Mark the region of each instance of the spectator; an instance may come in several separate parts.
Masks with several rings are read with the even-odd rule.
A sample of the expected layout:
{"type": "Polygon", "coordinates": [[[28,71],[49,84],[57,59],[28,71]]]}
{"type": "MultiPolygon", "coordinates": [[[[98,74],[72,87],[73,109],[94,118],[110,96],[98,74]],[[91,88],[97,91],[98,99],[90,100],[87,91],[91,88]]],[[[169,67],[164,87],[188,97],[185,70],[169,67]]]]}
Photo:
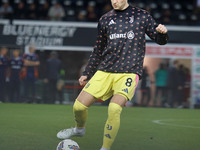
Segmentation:
{"type": "Polygon", "coordinates": [[[48,82],[49,86],[49,93],[50,99],[50,103],[55,103],[56,99],[57,91],[57,83],[59,78],[59,74],[61,69],[61,62],[59,58],[58,60],[57,53],[55,52],[51,52],[50,58],[47,61],[47,69],[46,82],[48,82]]]}
{"type": "Polygon", "coordinates": [[[28,54],[24,54],[24,65],[25,67],[23,71],[24,83],[24,95],[27,103],[28,102],[35,102],[36,95],[35,94],[35,82],[38,76],[38,71],[37,66],[41,65],[40,64],[38,57],[35,53],[35,51],[36,51],[34,46],[30,46],[29,48],[29,52],[28,54]],[[29,93],[29,92],[31,92],[31,97],[29,93]]]}
{"type": "Polygon", "coordinates": [[[8,62],[8,58],[6,57],[8,50],[7,48],[2,48],[0,51],[0,102],[5,102],[5,94],[6,90],[5,92],[6,86],[6,80],[7,72],[8,62]]]}
{"type": "Polygon", "coordinates": [[[63,8],[60,4],[59,2],[56,2],[54,6],[53,4],[52,8],[51,6],[48,13],[49,18],[52,20],[58,20],[56,21],[63,20],[61,19],[65,16],[65,12],[63,8]]]}
{"type": "Polygon", "coordinates": [[[21,1],[17,6],[15,13],[15,17],[18,19],[25,19],[26,17],[26,12],[24,2],[21,1]]]}
{"type": "Polygon", "coordinates": [[[191,82],[191,77],[190,70],[187,68],[185,68],[185,73],[186,79],[184,83],[184,95],[183,106],[184,108],[188,108],[189,107],[188,104],[188,99],[190,98],[190,94],[191,82]]]}
{"type": "Polygon", "coordinates": [[[163,13],[163,15],[162,19],[163,17],[162,22],[166,24],[167,24],[167,25],[172,23],[171,17],[171,13],[170,9],[165,9],[163,13]]]}
{"type": "Polygon", "coordinates": [[[112,8],[110,4],[108,3],[104,5],[106,6],[103,7],[103,9],[101,13],[102,15],[105,14],[105,13],[110,11],[111,9],[112,11],[112,8]]]}
{"type": "Polygon", "coordinates": [[[77,20],[77,21],[81,21],[82,22],[87,20],[86,16],[87,12],[85,11],[81,11],[78,13],[77,20]]]}
{"type": "Polygon", "coordinates": [[[144,67],[142,79],[141,84],[141,93],[142,91],[141,104],[143,106],[148,106],[151,96],[151,93],[150,88],[151,84],[150,77],[148,73],[147,67],[144,67]]]}
{"type": "Polygon", "coordinates": [[[39,19],[43,20],[47,20],[50,18],[48,18],[49,4],[46,0],[45,2],[41,7],[40,5],[39,12],[40,15],[39,16],[39,19]]]}
{"type": "Polygon", "coordinates": [[[196,0],[196,6],[199,10],[200,8],[200,0],[196,0]]]}
{"type": "Polygon", "coordinates": [[[169,93],[168,99],[168,103],[165,104],[166,107],[174,107],[174,105],[177,101],[178,97],[179,79],[179,74],[178,69],[179,63],[176,59],[173,63],[173,66],[169,68],[168,73],[167,85],[168,89],[168,95],[169,93]]]}
{"type": "Polygon", "coordinates": [[[184,67],[183,65],[179,65],[178,70],[178,91],[177,106],[179,108],[183,108],[184,93],[184,87],[186,79],[186,77],[184,67]]]}
{"type": "Polygon", "coordinates": [[[92,3],[88,5],[87,10],[88,14],[87,15],[88,21],[93,22],[97,21],[97,18],[95,10],[95,5],[92,3]]]}
{"type": "Polygon", "coordinates": [[[10,61],[10,72],[11,70],[10,75],[10,102],[21,102],[20,97],[20,87],[21,81],[20,76],[23,65],[23,59],[24,58],[20,57],[20,51],[19,49],[15,49],[14,51],[13,49],[13,55],[10,61]]]}
{"type": "Polygon", "coordinates": [[[8,4],[10,3],[6,2],[0,7],[0,18],[11,19],[13,11],[13,8],[8,4]]]}
{"type": "Polygon", "coordinates": [[[60,104],[58,103],[62,104],[64,98],[63,91],[65,83],[64,81],[66,76],[66,73],[64,69],[61,69],[60,74],[60,78],[57,83],[57,88],[59,100],[58,102],[57,100],[57,104],[60,104]]]}
{"type": "Polygon", "coordinates": [[[156,106],[161,106],[161,103],[162,105],[164,101],[165,103],[166,98],[166,94],[167,78],[167,71],[164,64],[160,64],[160,68],[156,71],[155,75],[156,85],[156,90],[154,104],[156,106]],[[158,100],[158,96],[160,95],[160,97],[158,100]]]}
{"type": "Polygon", "coordinates": [[[37,18],[37,11],[35,3],[31,3],[33,4],[30,4],[28,9],[27,12],[27,19],[34,20],[38,19],[37,18]]]}

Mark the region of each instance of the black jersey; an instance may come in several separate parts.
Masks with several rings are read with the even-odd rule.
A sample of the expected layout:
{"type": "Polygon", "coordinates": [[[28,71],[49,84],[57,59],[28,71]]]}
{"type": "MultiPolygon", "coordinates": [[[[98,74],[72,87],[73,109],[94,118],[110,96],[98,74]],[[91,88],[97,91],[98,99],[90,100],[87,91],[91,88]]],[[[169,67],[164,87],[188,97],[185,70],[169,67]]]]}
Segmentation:
{"type": "Polygon", "coordinates": [[[145,42],[146,44],[145,33],[153,40],[158,44],[163,45],[168,42],[168,35],[159,33],[155,30],[158,25],[152,17],[147,11],[131,6],[128,7],[128,8],[122,11],[112,10],[101,17],[98,24],[98,32],[96,44],[92,53],[90,57],[89,62],[87,66],[83,75],[90,77],[97,71],[97,69],[102,71],[116,73],[133,73],[138,74],[141,78],[143,69],[143,62],[145,54],[145,42]]]}

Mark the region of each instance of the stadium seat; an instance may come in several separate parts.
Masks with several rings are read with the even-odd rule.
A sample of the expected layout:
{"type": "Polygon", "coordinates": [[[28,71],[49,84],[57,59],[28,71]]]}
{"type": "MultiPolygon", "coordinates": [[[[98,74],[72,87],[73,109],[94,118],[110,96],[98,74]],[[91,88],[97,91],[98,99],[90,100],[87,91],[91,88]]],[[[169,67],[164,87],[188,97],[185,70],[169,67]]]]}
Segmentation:
{"type": "MultiPolygon", "coordinates": [[[[135,0],[130,2],[132,4],[137,7],[144,9],[145,9],[150,12],[153,16],[153,17],[159,21],[163,18],[166,20],[170,19],[171,24],[174,25],[178,25],[182,22],[189,25],[194,25],[198,24],[199,20],[198,15],[195,11],[195,7],[191,1],[187,0],[139,0],[135,0]],[[166,10],[170,12],[170,16],[166,16],[165,14],[166,10]]],[[[79,12],[84,11],[88,11],[88,6],[90,6],[95,7],[95,11],[96,15],[98,18],[106,12],[103,11],[98,9],[100,8],[104,8],[106,4],[111,1],[95,0],[60,0],[59,1],[64,8],[66,12],[66,15],[67,21],[70,17],[73,21],[78,16],[79,12]]],[[[53,5],[59,0],[1,0],[0,5],[8,1],[15,11],[20,1],[24,2],[26,8],[28,8],[30,4],[35,3],[37,9],[38,8],[42,8],[42,5],[47,1],[51,7],[53,5]]],[[[40,18],[38,15],[38,19],[40,18]]]]}

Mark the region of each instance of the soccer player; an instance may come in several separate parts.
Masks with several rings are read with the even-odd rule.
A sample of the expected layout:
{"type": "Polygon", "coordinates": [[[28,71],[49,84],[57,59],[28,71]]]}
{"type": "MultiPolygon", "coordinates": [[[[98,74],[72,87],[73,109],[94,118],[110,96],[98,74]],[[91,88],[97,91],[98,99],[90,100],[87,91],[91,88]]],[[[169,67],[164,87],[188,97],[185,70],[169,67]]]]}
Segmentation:
{"type": "Polygon", "coordinates": [[[13,51],[13,55],[10,61],[10,68],[11,72],[10,81],[10,101],[13,102],[18,102],[16,101],[20,102],[20,86],[21,82],[20,75],[23,65],[23,59],[20,55],[20,50],[18,49],[14,49],[13,51]]]}
{"type": "Polygon", "coordinates": [[[9,61],[6,55],[7,55],[8,51],[8,49],[4,47],[0,50],[0,102],[4,102],[5,100],[5,95],[6,89],[5,91],[6,87],[6,79],[7,75],[8,63],[9,61]]]}
{"type": "Polygon", "coordinates": [[[109,150],[114,141],[120,126],[120,114],[125,103],[133,97],[139,79],[142,75],[143,66],[143,62],[145,54],[145,34],[147,34],[152,40],[161,45],[167,44],[168,40],[167,30],[165,26],[160,24],[158,25],[147,11],[134,7],[129,5],[128,0],[110,0],[114,9],[102,16],[99,21],[98,26],[98,32],[96,44],[90,57],[89,62],[83,74],[79,79],[80,85],[85,86],[74,103],[73,108],[76,124],[75,128],[65,129],[57,133],[57,137],[60,139],[67,139],[73,136],[83,136],[85,133],[86,122],[88,114],[88,107],[90,106],[98,99],[106,100],[112,96],[112,98],[108,107],[108,118],[104,129],[102,150],[109,150]],[[86,81],[91,78],[88,83],[86,81]]]}
{"type": "Polygon", "coordinates": [[[24,54],[24,58],[23,56],[24,62],[24,66],[25,66],[24,70],[25,74],[24,73],[25,81],[25,87],[24,91],[25,92],[24,94],[26,99],[27,97],[28,101],[29,102],[34,102],[35,100],[35,83],[37,76],[38,78],[38,73],[37,66],[41,65],[40,64],[40,62],[37,55],[35,54],[35,50],[36,51],[34,46],[30,46],[29,48],[29,52],[28,54],[24,54]],[[31,97],[27,96],[29,95],[29,91],[31,88],[31,97]]]}

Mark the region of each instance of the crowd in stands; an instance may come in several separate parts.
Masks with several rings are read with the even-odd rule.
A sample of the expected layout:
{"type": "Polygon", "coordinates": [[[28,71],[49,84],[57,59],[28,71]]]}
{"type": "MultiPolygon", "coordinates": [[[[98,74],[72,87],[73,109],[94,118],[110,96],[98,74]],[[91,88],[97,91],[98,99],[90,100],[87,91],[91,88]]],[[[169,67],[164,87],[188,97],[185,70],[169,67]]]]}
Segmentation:
{"type": "MultiPolygon", "coordinates": [[[[59,20],[68,21],[83,21],[96,22],[100,16],[112,9],[110,4],[110,0],[95,0],[97,1],[91,0],[11,0],[2,0],[0,3],[0,18],[7,19],[19,19],[42,20],[56,20],[61,21],[59,20]]],[[[131,4],[140,8],[145,9],[151,13],[154,18],[158,21],[168,25],[200,25],[200,0],[161,0],[163,1],[157,0],[129,0],[131,4]]]]}

